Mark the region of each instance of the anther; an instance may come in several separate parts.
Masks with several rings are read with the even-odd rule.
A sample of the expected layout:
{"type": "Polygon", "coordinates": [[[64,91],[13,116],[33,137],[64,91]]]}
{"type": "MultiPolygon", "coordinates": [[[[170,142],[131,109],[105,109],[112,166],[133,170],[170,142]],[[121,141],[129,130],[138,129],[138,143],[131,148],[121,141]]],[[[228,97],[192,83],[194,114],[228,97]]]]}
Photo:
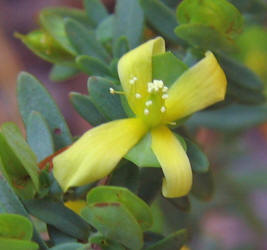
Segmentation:
{"type": "Polygon", "coordinates": [[[150,100],[146,101],[145,105],[148,107],[151,106],[153,102],[151,101],[153,100],[150,100]]]}
{"type": "Polygon", "coordinates": [[[166,112],[166,107],[162,106],[160,110],[162,113],[166,112]]]}
{"type": "Polygon", "coordinates": [[[175,122],[170,122],[167,124],[175,126],[177,123],[175,122]]]}
{"type": "Polygon", "coordinates": [[[162,92],[167,92],[168,91],[168,87],[164,86],[162,90],[162,92]]]}
{"type": "Polygon", "coordinates": [[[148,108],[144,109],[144,114],[147,115],[149,114],[149,110],[147,109],[148,108]]]}
{"type": "Polygon", "coordinates": [[[139,99],[142,97],[141,94],[137,93],[136,92],[135,96],[138,100],[139,99]]]}
{"type": "Polygon", "coordinates": [[[163,96],[162,94],[162,99],[164,99],[164,100],[168,98],[168,94],[164,94],[163,96]]]}
{"type": "Polygon", "coordinates": [[[111,94],[115,94],[115,90],[113,88],[109,88],[110,95],[111,94]]]}

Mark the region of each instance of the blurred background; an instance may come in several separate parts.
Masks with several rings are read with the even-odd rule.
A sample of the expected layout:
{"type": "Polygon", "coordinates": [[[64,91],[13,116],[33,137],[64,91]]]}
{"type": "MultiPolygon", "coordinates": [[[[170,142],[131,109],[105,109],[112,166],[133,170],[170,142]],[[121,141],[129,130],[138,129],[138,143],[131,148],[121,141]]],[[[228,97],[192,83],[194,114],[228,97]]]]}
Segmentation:
{"type": "MultiPolygon", "coordinates": [[[[211,163],[214,174],[215,191],[213,199],[207,202],[201,202],[192,198],[192,207],[190,213],[182,212],[170,205],[163,208],[169,216],[169,223],[165,230],[170,232],[185,225],[192,227],[192,240],[189,246],[193,249],[252,249],[267,250],[267,125],[263,125],[256,128],[237,134],[222,134],[202,128],[197,131],[197,141],[201,144],[211,163]]],[[[51,0],[41,1],[25,0],[21,1],[13,0],[0,0],[0,56],[1,60],[0,71],[0,124],[7,121],[16,122],[23,129],[23,125],[16,106],[16,80],[20,71],[27,71],[34,75],[44,83],[57,102],[67,121],[74,135],[80,135],[91,126],[78,115],[70,104],[68,98],[69,92],[74,91],[87,94],[87,76],[81,74],[65,82],[55,83],[49,80],[51,65],[37,57],[18,40],[13,35],[15,31],[25,34],[37,27],[38,13],[42,8],[50,6],[69,6],[82,8],[82,1],[60,0],[51,0]]],[[[267,59],[263,62],[262,77],[267,76],[267,59]]],[[[105,3],[111,12],[115,1],[105,0],[105,3]]],[[[259,74],[257,67],[253,70],[259,74]]],[[[265,44],[267,48],[267,38],[265,44]]],[[[266,78],[262,80],[267,82],[266,78]]]]}

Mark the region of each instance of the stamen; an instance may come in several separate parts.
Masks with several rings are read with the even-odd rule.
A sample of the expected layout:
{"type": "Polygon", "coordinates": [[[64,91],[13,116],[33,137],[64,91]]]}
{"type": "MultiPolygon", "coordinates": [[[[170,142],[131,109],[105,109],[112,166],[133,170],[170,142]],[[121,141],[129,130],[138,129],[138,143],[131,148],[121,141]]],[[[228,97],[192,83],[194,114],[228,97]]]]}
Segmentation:
{"type": "Polygon", "coordinates": [[[142,97],[141,94],[137,93],[136,92],[135,96],[138,100],[139,99],[142,97]]]}
{"type": "Polygon", "coordinates": [[[116,91],[112,88],[109,88],[110,95],[111,94],[119,94],[124,95],[125,93],[121,91],[116,91]]]}
{"type": "Polygon", "coordinates": [[[168,98],[168,94],[164,94],[163,96],[162,94],[162,99],[166,100],[168,98]]]}
{"type": "Polygon", "coordinates": [[[138,79],[135,75],[133,78],[129,80],[129,82],[132,86],[138,79]]]}
{"type": "Polygon", "coordinates": [[[136,82],[132,79],[128,81],[130,82],[129,83],[132,85],[136,82]]]}
{"type": "Polygon", "coordinates": [[[147,115],[149,114],[149,110],[147,109],[148,108],[144,109],[144,114],[147,115]]]}
{"type": "Polygon", "coordinates": [[[167,124],[175,126],[176,124],[176,122],[170,122],[167,124]]]}
{"type": "Polygon", "coordinates": [[[168,87],[164,86],[162,90],[163,92],[167,92],[168,91],[168,87]]]}
{"type": "Polygon", "coordinates": [[[152,105],[153,104],[152,100],[147,100],[149,101],[146,101],[145,105],[148,107],[152,105]]]}
{"type": "Polygon", "coordinates": [[[166,112],[166,107],[162,106],[160,110],[162,113],[166,112]]]}

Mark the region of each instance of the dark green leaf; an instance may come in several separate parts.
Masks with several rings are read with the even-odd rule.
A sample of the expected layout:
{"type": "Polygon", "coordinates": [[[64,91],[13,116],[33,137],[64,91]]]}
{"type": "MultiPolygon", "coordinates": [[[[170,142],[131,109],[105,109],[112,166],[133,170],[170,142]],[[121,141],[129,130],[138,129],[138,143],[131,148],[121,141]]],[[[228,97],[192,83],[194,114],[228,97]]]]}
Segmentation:
{"type": "Polygon", "coordinates": [[[193,183],[192,187],[191,192],[194,196],[200,200],[207,201],[208,201],[212,198],[214,191],[214,184],[213,177],[211,171],[207,171],[209,172],[201,174],[199,173],[193,173],[193,183]]]}
{"type": "Polygon", "coordinates": [[[66,243],[62,244],[52,247],[51,250],[83,250],[90,249],[88,248],[84,245],[80,243],[66,243]]]}
{"type": "Polygon", "coordinates": [[[96,108],[92,102],[90,98],[90,96],[83,95],[78,93],[72,92],[70,95],[70,100],[72,104],[78,113],[87,121],[92,125],[95,126],[99,125],[107,121],[103,116],[96,108]]]}
{"type": "Polygon", "coordinates": [[[95,235],[90,238],[91,246],[92,248],[98,246],[102,249],[100,250],[126,250],[126,248],[120,244],[114,241],[112,241],[100,235],[95,235]]]}
{"type": "Polygon", "coordinates": [[[128,39],[130,49],[137,47],[140,43],[142,39],[143,35],[144,23],[144,14],[142,8],[137,0],[117,0],[115,9],[113,35],[114,38],[113,43],[122,36],[124,36],[128,39]]]}
{"type": "Polygon", "coordinates": [[[204,111],[197,113],[189,120],[188,119],[187,125],[194,127],[204,126],[205,127],[222,131],[228,132],[232,132],[247,129],[258,125],[267,121],[267,106],[265,105],[255,106],[231,105],[224,108],[218,110],[204,111]]]}
{"type": "MultiPolygon", "coordinates": [[[[50,79],[53,81],[58,82],[67,80],[78,73],[79,73],[79,70],[73,67],[69,66],[61,65],[56,65],[58,64],[54,65],[49,75],[50,79]]],[[[74,59],[73,60],[74,62],[74,59]]]]}
{"type": "Polygon", "coordinates": [[[52,201],[47,199],[41,200],[33,200],[23,201],[26,207],[30,214],[42,220],[48,224],[53,226],[59,230],[71,236],[82,240],[86,240],[88,238],[90,227],[81,217],[66,207],[62,203],[52,201]]]}
{"type": "Polygon", "coordinates": [[[94,31],[88,29],[80,23],[72,19],[69,18],[65,20],[65,27],[67,36],[73,46],[77,51],[79,56],[80,55],[86,55],[97,58],[104,61],[108,61],[109,60],[109,56],[105,50],[104,47],[102,47],[101,43],[96,40],[96,35],[94,31]]]}
{"type": "Polygon", "coordinates": [[[114,45],[113,48],[113,53],[114,57],[119,58],[121,57],[129,51],[129,44],[127,38],[128,37],[122,36],[116,40],[114,45]]]}
{"type": "Polygon", "coordinates": [[[109,89],[112,88],[116,89],[116,87],[109,81],[103,78],[99,77],[90,77],[88,80],[88,88],[91,100],[96,107],[106,119],[111,120],[119,119],[127,117],[122,107],[119,95],[111,95],[109,89]]]}
{"type": "Polygon", "coordinates": [[[185,42],[183,42],[178,38],[177,37],[174,32],[175,27],[178,25],[175,14],[170,8],[160,1],[158,0],[140,0],[142,6],[144,10],[146,17],[150,25],[167,39],[173,42],[180,43],[178,44],[182,44],[185,42]]]}
{"type": "Polygon", "coordinates": [[[50,225],[47,225],[48,232],[50,240],[53,242],[53,245],[57,245],[65,243],[74,242],[76,242],[76,238],[70,236],[60,231],[54,227],[50,225]]]}
{"type": "Polygon", "coordinates": [[[108,13],[105,7],[100,0],[85,0],[84,3],[87,16],[92,22],[95,26],[98,24],[108,16],[108,13]]]}
{"type": "Polygon", "coordinates": [[[187,231],[183,229],[171,234],[165,238],[159,241],[155,244],[145,249],[146,250],[170,250],[179,249],[186,243],[187,239],[187,231]]]}
{"type": "Polygon", "coordinates": [[[119,203],[114,203],[105,202],[101,203],[94,203],[83,209],[81,213],[84,219],[88,221],[92,225],[106,237],[112,240],[119,242],[124,245],[130,249],[136,250],[141,248],[143,244],[143,238],[142,231],[139,225],[132,214],[123,205],[119,203]]]}
{"type": "Polygon", "coordinates": [[[96,36],[97,40],[104,44],[110,42],[112,39],[113,32],[111,31],[113,30],[114,14],[110,15],[106,18],[100,23],[98,25],[96,29],[96,36]]]}
{"type": "Polygon", "coordinates": [[[153,79],[158,79],[162,80],[167,87],[170,87],[178,78],[182,73],[188,69],[188,67],[174,55],[170,52],[166,52],[166,53],[158,55],[152,57],[152,65],[153,73],[152,71],[153,79]]]}
{"type": "MultiPolygon", "coordinates": [[[[11,188],[5,180],[0,175],[0,213],[13,213],[22,215],[30,219],[30,217],[22,204],[11,188]]],[[[40,246],[40,250],[46,250],[48,249],[46,245],[39,235],[37,231],[34,228],[34,234],[33,238],[39,245],[40,246]]],[[[20,248],[17,250],[21,250],[20,248]]],[[[2,249],[7,249],[5,248],[4,248],[2,249]]]]}
{"type": "Polygon", "coordinates": [[[116,202],[124,205],[131,213],[135,218],[144,231],[148,229],[152,226],[152,217],[150,209],[146,203],[127,189],[122,187],[108,186],[100,186],[93,189],[88,193],[87,198],[87,202],[89,205],[93,203],[116,202]]]}
{"type": "Polygon", "coordinates": [[[144,249],[145,249],[150,246],[155,244],[157,242],[163,239],[164,237],[163,235],[156,233],[148,231],[149,232],[145,232],[144,235],[144,249]]]}
{"type": "Polygon", "coordinates": [[[207,158],[207,157],[197,145],[190,140],[186,138],[185,139],[187,147],[187,154],[190,161],[191,166],[193,171],[200,173],[204,173],[208,171],[209,169],[209,162],[207,158]]]}
{"type": "Polygon", "coordinates": [[[79,67],[81,70],[82,71],[91,76],[99,76],[109,78],[111,78],[112,74],[112,73],[105,63],[104,63],[100,60],[96,58],[84,55],[80,56],[79,55],[76,59],[76,62],[79,67]]]}
{"type": "Polygon", "coordinates": [[[186,212],[190,211],[191,207],[190,201],[188,197],[189,196],[185,196],[183,197],[177,198],[167,199],[170,203],[178,209],[182,210],[182,211],[186,212]]]}
{"type": "Polygon", "coordinates": [[[43,160],[45,158],[54,153],[54,145],[53,138],[50,131],[49,127],[47,123],[41,114],[38,112],[33,111],[29,116],[28,120],[26,124],[27,138],[27,140],[30,146],[37,157],[38,161],[39,162],[43,160]]]}
{"type": "Polygon", "coordinates": [[[263,84],[257,75],[245,66],[230,58],[226,56],[221,53],[219,55],[217,52],[217,57],[219,62],[226,74],[228,78],[241,87],[248,88],[246,89],[253,90],[263,90],[263,84]]]}
{"type": "Polygon", "coordinates": [[[57,150],[72,143],[72,138],[68,127],[63,117],[54,101],[48,92],[36,78],[31,75],[24,72],[19,75],[18,80],[17,94],[19,109],[23,120],[25,124],[27,124],[28,118],[32,111],[36,111],[40,113],[46,120],[48,124],[53,135],[54,142],[57,150]]]}

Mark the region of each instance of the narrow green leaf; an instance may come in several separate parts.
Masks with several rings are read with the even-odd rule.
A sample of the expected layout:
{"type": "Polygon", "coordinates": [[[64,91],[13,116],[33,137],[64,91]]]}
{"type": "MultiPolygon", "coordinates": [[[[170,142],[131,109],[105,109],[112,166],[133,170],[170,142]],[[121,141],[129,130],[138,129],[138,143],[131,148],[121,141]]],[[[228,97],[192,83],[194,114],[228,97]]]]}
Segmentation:
{"type": "Polygon", "coordinates": [[[54,101],[51,96],[48,92],[36,78],[31,75],[24,72],[19,75],[18,79],[17,94],[19,108],[24,124],[27,124],[28,118],[32,111],[36,111],[40,113],[44,117],[48,124],[53,135],[54,142],[57,150],[72,143],[72,137],[70,133],[69,129],[63,117],[54,101]]]}
{"type": "Polygon", "coordinates": [[[68,17],[65,21],[65,26],[66,34],[71,43],[78,53],[78,55],[86,55],[97,58],[104,61],[108,61],[109,60],[109,56],[100,42],[97,41],[95,32],[86,28],[85,26],[78,22],[68,17]]]}
{"type": "MultiPolygon", "coordinates": [[[[22,215],[30,219],[30,217],[21,202],[15,194],[14,192],[5,180],[0,175],[0,213],[13,213],[22,215]]],[[[40,249],[41,250],[47,250],[48,248],[40,236],[38,232],[34,229],[34,234],[32,239],[39,243],[40,249]]],[[[19,247],[18,250],[22,250],[19,247]]],[[[4,249],[8,249],[6,248],[1,248],[4,249]]]]}
{"type": "Polygon", "coordinates": [[[151,26],[166,38],[166,39],[176,43],[182,44],[185,43],[178,38],[177,37],[174,32],[175,27],[178,25],[175,14],[171,9],[162,2],[158,0],[140,0],[142,6],[144,10],[146,18],[151,26]]]}
{"type": "Polygon", "coordinates": [[[180,210],[184,211],[185,212],[189,212],[191,208],[191,204],[189,199],[188,196],[184,196],[184,197],[168,199],[167,198],[168,202],[169,202],[175,207],[180,210]]]}
{"type": "Polygon", "coordinates": [[[187,154],[190,161],[191,166],[193,171],[200,173],[204,173],[208,171],[209,169],[209,162],[207,157],[197,145],[190,140],[186,138],[185,137],[185,141],[187,146],[187,154]]]}
{"type": "Polygon", "coordinates": [[[142,231],[140,227],[134,217],[122,204],[113,202],[103,202],[101,203],[95,203],[91,204],[87,207],[82,210],[81,214],[85,220],[103,234],[103,236],[120,243],[133,250],[141,249],[143,244],[143,238],[142,231]]]}
{"type": "Polygon", "coordinates": [[[96,108],[92,102],[90,98],[90,96],[83,95],[78,93],[72,92],[70,95],[70,100],[72,104],[78,113],[87,121],[93,126],[96,126],[101,124],[108,121],[107,120],[107,119],[103,117],[103,116],[96,108]]]}
{"type": "Polygon", "coordinates": [[[1,224],[0,231],[0,239],[3,238],[15,239],[22,240],[31,240],[33,232],[33,227],[31,222],[26,218],[20,215],[14,214],[8,214],[4,213],[6,214],[0,214],[0,226],[1,224]]]}
{"type": "Polygon", "coordinates": [[[117,202],[124,205],[134,216],[144,231],[148,229],[152,226],[152,217],[150,209],[146,203],[127,189],[122,187],[108,186],[99,186],[89,191],[87,195],[87,202],[89,205],[93,203],[110,202],[117,202]]]}
{"type": "Polygon", "coordinates": [[[65,244],[60,244],[51,248],[51,250],[83,250],[90,249],[88,248],[84,245],[80,243],[63,243],[65,244]]]}
{"type": "Polygon", "coordinates": [[[176,232],[159,241],[155,244],[145,249],[146,250],[170,250],[179,249],[186,243],[187,239],[187,231],[183,229],[176,232]]]}
{"type": "MultiPolygon", "coordinates": [[[[74,67],[68,66],[63,65],[55,64],[50,72],[49,77],[52,81],[59,82],[67,80],[75,75],[79,73],[79,70],[74,67]]],[[[74,62],[74,59],[73,60],[74,62]]]]}
{"type": "Polygon", "coordinates": [[[194,196],[200,200],[207,201],[209,201],[212,197],[214,193],[214,184],[213,177],[211,171],[206,172],[208,173],[201,173],[203,174],[197,173],[193,173],[193,183],[192,187],[191,192],[194,196]]]}
{"type": "Polygon", "coordinates": [[[26,124],[27,138],[27,140],[30,146],[37,157],[38,161],[39,162],[43,160],[45,158],[54,153],[54,145],[53,138],[48,125],[42,115],[38,112],[33,111],[29,116],[28,121],[26,124]]]}
{"type": "Polygon", "coordinates": [[[108,16],[108,13],[105,7],[100,0],[85,0],[84,3],[87,16],[92,22],[95,26],[98,24],[108,16]]]}
{"type": "Polygon", "coordinates": [[[113,32],[113,43],[122,36],[126,36],[129,43],[130,50],[140,45],[143,36],[144,22],[144,15],[143,10],[140,5],[138,1],[134,0],[118,0],[116,3],[114,21],[113,32]]]}
{"type": "Polygon", "coordinates": [[[112,73],[105,63],[104,63],[100,60],[96,58],[84,55],[76,57],[76,62],[77,64],[81,70],[82,71],[91,76],[99,76],[103,77],[110,78],[112,77],[112,73]]]}
{"type": "Polygon", "coordinates": [[[88,80],[88,89],[90,96],[90,98],[93,103],[96,107],[106,119],[111,120],[119,119],[127,117],[122,107],[119,95],[111,95],[109,89],[112,88],[116,89],[116,87],[109,81],[103,78],[99,77],[90,77],[88,80]]]}
{"type": "Polygon", "coordinates": [[[226,74],[229,79],[230,79],[235,83],[242,87],[246,88],[250,90],[259,90],[257,91],[263,90],[263,84],[258,76],[253,72],[245,66],[232,59],[221,53],[217,53],[217,57],[219,62],[226,74]]]}
{"type": "Polygon", "coordinates": [[[6,239],[0,238],[0,249],[24,250],[38,250],[39,248],[39,247],[36,243],[28,241],[22,240],[10,239],[6,239]]]}
{"type": "Polygon", "coordinates": [[[54,227],[50,225],[47,225],[48,232],[50,240],[53,242],[53,245],[57,245],[65,243],[74,242],[76,242],[76,238],[70,236],[60,231],[54,227]]]}
{"type": "Polygon", "coordinates": [[[165,85],[169,87],[178,79],[180,75],[188,69],[187,65],[185,64],[174,55],[170,52],[166,52],[166,53],[158,55],[152,57],[152,65],[153,73],[152,71],[153,79],[159,79],[163,81],[165,85]]]}
{"type": "Polygon", "coordinates": [[[250,128],[258,125],[263,123],[267,121],[267,105],[253,106],[238,105],[234,104],[218,110],[204,111],[197,113],[190,118],[187,123],[190,127],[197,127],[201,126],[226,132],[233,132],[242,130],[250,128]]]}
{"type": "Polygon", "coordinates": [[[71,236],[82,240],[86,240],[88,238],[89,232],[91,228],[81,217],[66,207],[62,203],[52,201],[48,199],[41,200],[31,200],[23,201],[29,213],[36,217],[53,226],[59,230],[71,236]]]}
{"type": "Polygon", "coordinates": [[[110,15],[103,20],[98,25],[95,32],[96,32],[96,36],[97,40],[101,42],[102,44],[106,44],[112,40],[113,33],[112,30],[113,30],[114,14],[110,15]]]}
{"type": "Polygon", "coordinates": [[[116,40],[114,45],[113,48],[113,53],[114,57],[119,58],[121,57],[129,51],[129,44],[127,38],[128,37],[122,36],[116,40]]]}

